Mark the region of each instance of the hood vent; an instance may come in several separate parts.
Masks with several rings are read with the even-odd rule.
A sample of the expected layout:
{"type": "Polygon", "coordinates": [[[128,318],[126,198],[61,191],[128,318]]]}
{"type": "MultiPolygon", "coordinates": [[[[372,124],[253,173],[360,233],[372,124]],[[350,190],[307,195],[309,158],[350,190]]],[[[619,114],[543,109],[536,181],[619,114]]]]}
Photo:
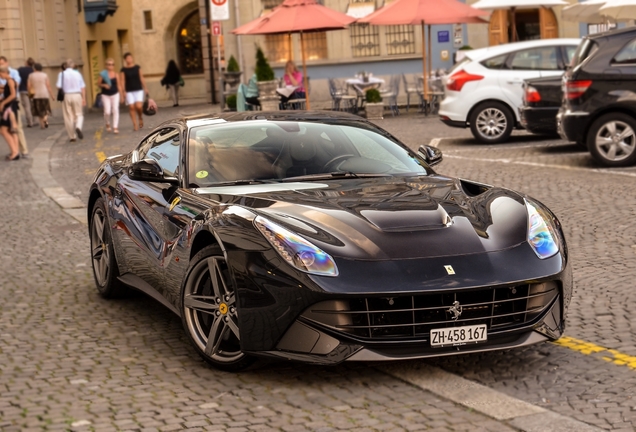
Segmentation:
{"type": "Polygon", "coordinates": [[[360,212],[362,216],[379,229],[385,232],[401,232],[439,229],[449,227],[453,223],[452,219],[442,206],[438,205],[436,209],[428,210],[405,210],[395,211],[363,210],[360,212]]]}
{"type": "Polygon", "coordinates": [[[467,196],[473,197],[478,196],[482,194],[491,188],[491,186],[487,185],[466,180],[460,179],[460,182],[462,189],[467,196]]]}

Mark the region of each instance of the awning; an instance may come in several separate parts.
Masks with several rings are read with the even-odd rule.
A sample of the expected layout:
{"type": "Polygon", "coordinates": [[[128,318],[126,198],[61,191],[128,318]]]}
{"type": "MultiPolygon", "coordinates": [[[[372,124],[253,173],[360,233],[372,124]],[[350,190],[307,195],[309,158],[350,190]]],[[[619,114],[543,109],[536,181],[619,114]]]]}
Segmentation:
{"type": "Polygon", "coordinates": [[[350,3],[347,10],[346,14],[354,18],[359,19],[364,17],[374,12],[375,10],[375,2],[358,2],[354,3],[350,3]]]}

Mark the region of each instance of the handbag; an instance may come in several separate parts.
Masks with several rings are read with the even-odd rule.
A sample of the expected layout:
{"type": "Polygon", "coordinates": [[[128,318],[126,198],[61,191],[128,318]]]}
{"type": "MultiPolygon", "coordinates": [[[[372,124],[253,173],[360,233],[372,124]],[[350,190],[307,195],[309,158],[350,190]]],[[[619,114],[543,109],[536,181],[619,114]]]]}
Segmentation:
{"type": "Polygon", "coordinates": [[[179,79],[179,86],[183,87],[185,84],[185,82],[183,78],[181,76],[179,79]]]}
{"type": "Polygon", "coordinates": [[[100,109],[104,108],[103,107],[103,104],[102,95],[100,92],[99,94],[97,94],[93,108],[100,109]]]}
{"type": "Polygon", "coordinates": [[[60,102],[63,102],[64,100],[64,92],[63,88],[64,82],[64,72],[62,72],[62,88],[59,88],[58,91],[56,100],[60,102]]]}

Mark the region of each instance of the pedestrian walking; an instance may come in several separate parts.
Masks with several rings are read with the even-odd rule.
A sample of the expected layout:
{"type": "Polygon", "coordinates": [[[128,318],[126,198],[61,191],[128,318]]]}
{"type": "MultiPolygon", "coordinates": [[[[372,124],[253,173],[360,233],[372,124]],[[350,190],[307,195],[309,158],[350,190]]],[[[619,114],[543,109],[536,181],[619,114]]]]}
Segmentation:
{"type": "Polygon", "coordinates": [[[25,116],[27,127],[32,127],[34,123],[31,107],[31,100],[28,89],[28,78],[34,71],[34,67],[35,61],[29,57],[26,61],[25,65],[17,69],[21,79],[19,86],[19,98],[21,109],[25,116]]]}
{"type": "Polygon", "coordinates": [[[56,86],[64,92],[63,105],[63,111],[64,121],[68,136],[71,142],[75,142],[77,138],[83,139],[83,133],[82,129],[84,117],[83,112],[83,107],[86,106],[86,97],[85,84],[82,76],[79,72],[75,70],[75,62],[71,59],[66,60],[66,69],[58,75],[56,86]]]}
{"type": "MultiPolygon", "coordinates": [[[[20,153],[23,158],[29,158],[29,153],[26,138],[24,134],[22,121],[21,116],[17,115],[17,127],[18,141],[20,153]]],[[[0,67],[5,67],[8,69],[10,77],[14,80],[17,86],[19,86],[21,82],[20,74],[17,70],[10,67],[7,58],[4,56],[0,56],[0,67]]],[[[0,86],[5,86],[7,81],[1,78],[0,79],[0,86]]],[[[16,94],[16,103],[18,103],[17,96],[16,94]]]]}
{"type": "Polygon", "coordinates": [[[7,161],[15,161],[20,159],[19,145],[18,142],[15,118],[17,115],[18,100],[17,102],[18,86],[16,82],[11,76],[8,67],[4,66],[0,66],[0,79],[4,80],[3,98],[0,102],[0,134],[3,136],[9,147],[10,153],[6,158],[7,161]]]}
{"type": "Polygon", "coordinates": [[[140,66],[134,63],[134,59],[131,53],[125,53],[123,58],[124,60],[124,65],[121,70],[120,77],[121,82],[120,87],[122,90],[122,96],[128,105],[134,131],[143,128],[143,107],[144,97],[148,94],[144,78],[142,74],[140,66]]]}
{"type": "Polygon", "coordinates": [[[54,98],[49,79],[47,74],[42,71],[42,65],[39,63],[34,63],[34,72],[29,75],[27,86],[29,94],[33,94],[32,103],[32,110],[33,116],[38,117],[41,129],[48,128],[48,115],[51,113],[50,100],[54,98]]]}
{"type": "Polygon", "coordinates": [[[171,59],[168,63],[166,71],[164,76],[161,81],[161,85],[166,87],[170,92],[171,97],[173,101],[173,107],[179,107],[179,87],[183,86],[184,82],[179,69],[175,61],[171,59]]]}
{"type": "Polygon", "coordinates": [[[115,66],[114,59],[108,58],[105,63],[106,69],[100,72],[99,85],[102,89],[101,94],[106,131],[111,132],[111,114],[112,116],[112,130],[115,134],[119,133],[118,129],[119,117],[120,92],[118,79],[114,67],[115,66]]]}

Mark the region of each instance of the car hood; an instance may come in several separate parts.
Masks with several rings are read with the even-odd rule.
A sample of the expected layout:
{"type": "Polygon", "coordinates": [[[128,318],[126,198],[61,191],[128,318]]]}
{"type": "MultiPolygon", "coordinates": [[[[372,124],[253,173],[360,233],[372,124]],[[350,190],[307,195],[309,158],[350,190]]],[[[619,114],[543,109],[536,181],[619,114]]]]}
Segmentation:
{"type": "Polygon", "coordinates": [[[403,178],[344,179],[321,182],[282,183],[198,189],[197,193],[215,201],[240,206],[296,232],[335,257],[373,260],[420,258],[465,255],[503,250],[524,243],[527,238],[527,214],[523,197],[509,190],[441,176],[423,176],[403,178]]]}

